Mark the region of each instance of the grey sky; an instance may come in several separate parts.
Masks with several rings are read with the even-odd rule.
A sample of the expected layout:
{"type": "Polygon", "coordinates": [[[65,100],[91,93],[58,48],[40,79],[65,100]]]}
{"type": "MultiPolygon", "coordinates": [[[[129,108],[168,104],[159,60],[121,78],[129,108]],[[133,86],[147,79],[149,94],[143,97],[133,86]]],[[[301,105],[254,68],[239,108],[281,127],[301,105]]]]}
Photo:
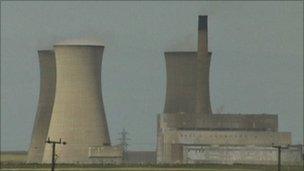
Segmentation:
{"type": "Polygon", "coordinates": [[[134,150],[151,150],[155,148],[156,142],[156,114],[162,112],[165,98],[166,79],[165,62],[163,52],[178,50],[197,51],[197,15],[209,15],[209,48],[213,53],[211,68],[211,102],[214,110],[224,104],[224,113],[274,113],[279,115],[279,131],[292,131],[293,143],[303,143],[303,2],[166,2],[49,2],[2,2],[1,12],[1,150],[26,150],[29,145],[37,105],[39,89],[39,69],[37,49],[50,49],[54,43],[71,38],[98,38],[104,43],[105,47],[102,69],[102,87],[105,107],[112,143],[118,143],[119,132],[125,127],[130,133],[130,148],[134,150]]]}

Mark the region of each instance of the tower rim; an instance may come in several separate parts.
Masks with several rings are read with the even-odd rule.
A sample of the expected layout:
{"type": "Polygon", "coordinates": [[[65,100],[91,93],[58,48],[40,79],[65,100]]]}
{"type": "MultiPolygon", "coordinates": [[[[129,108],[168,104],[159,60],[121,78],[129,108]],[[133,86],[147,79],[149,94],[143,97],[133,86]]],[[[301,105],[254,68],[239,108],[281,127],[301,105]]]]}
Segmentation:
{"type": "Polygon", "coordinates": [[[55,44],[54,47],[69,46],[73,46],[80,47],[78,46],[87,47],[106,47],[104,45],[90,44],[55,44]]]}

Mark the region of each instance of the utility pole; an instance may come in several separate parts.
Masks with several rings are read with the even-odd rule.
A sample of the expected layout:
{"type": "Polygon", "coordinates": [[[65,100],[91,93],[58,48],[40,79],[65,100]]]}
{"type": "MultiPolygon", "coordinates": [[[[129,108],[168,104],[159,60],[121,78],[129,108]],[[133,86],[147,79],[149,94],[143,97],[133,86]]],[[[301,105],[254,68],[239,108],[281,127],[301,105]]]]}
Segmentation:
{"type": "Polygon", "coordinates": [[[127,157],[126,153],[127,154],[128,143],[126,142],[131,139],[127,138],[127,135],[128,133],[124,128],[123,131],[119,133],[121,135],[121,139],[120,137],[119,139],[121,143],[120,143],[123,149],[123,161],[125,161],[127,157]]]}
{"type": "Polygon", "coordinates": [[[278,149],[278,164],[277,162],[278,167],[278,171],[281,171],[281,149],[287,149],[288,147],[289,146],[285,147],[284,147],[280,145],[274,146],[275,145],[271,146],[278,149]]]}
{"type": "Polygon", "coordinates": [[[63,141],[62,142],[60,137],[59,141],[51,141],[49,137],[46,142],[46,143],[51,144],[52,144],[52,166],[51,171],[55,171],[55,161],[56,163],[55,158],[55,154],[56,156],[55,151],[56,144],[61,144],[65,145],[67,143],[63,141]]]}

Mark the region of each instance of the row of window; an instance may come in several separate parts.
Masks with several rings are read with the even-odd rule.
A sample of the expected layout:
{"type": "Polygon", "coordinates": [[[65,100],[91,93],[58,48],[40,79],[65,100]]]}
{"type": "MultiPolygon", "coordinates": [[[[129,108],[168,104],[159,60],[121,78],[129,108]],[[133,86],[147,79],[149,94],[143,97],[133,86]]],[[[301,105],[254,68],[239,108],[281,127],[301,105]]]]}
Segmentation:
{"type": "MultiPolygon", "coordinates": [[[[264,157],[268,155],[269,157],[273,156],[273,155],[272,151],[262,151],[256,150],[252,151],[238,150],[233,150],[235,151],[225,151],[227,152],[233,153],[234,152],[239,154],[242,153],[248,155],[257,155],[257,153],[262,154],[264,157]]],[[[190,152],[196,153],[194,154],[202,153],[206,151],[206,149],[187,149],[188,154],[190,152]]],[[[226,152],[223,150],[222,152],[218,152],[218,153],[213,151],[209,151],[209,153],[214,153],[211,155],[215,156],[213,155],[219,155],[219,157],[222,153],[226,152]]]]}
{"type": "MultiPolygon", "coordinates": [[[[215,137],[213,138],[246,138],[250,137],[257,138],[256,134],[255,136],[243,135],[210,135],[207,137],[211,138],[215,137]]],[[[207,136],[200,134],[199,135],[195,134],[184,134],[180,133],[179,136],[182,138],[188,138],[195,137],[199,138],[204,137],[206,138],[207,136]]],[[[271,134],[269,137],[273,137],[271,134]]]]}

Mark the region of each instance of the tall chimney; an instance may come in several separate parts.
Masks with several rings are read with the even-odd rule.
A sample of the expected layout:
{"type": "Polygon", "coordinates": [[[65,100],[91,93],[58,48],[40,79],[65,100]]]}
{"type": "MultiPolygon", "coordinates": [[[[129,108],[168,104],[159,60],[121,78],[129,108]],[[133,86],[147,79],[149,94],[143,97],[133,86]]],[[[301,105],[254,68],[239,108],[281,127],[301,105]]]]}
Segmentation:
{"type": "Polygon", "coordinates": [[[198,42],[197,63],[197,83],[196,104],[196,113],[199,113],[201,117],[202,116],[207,116],[212,113],[211,109],[209,91],[209,71],[210,65],[211,53],[208,52],[208,21],[207,16],[199,16],[198,27],[198,42]]]}

